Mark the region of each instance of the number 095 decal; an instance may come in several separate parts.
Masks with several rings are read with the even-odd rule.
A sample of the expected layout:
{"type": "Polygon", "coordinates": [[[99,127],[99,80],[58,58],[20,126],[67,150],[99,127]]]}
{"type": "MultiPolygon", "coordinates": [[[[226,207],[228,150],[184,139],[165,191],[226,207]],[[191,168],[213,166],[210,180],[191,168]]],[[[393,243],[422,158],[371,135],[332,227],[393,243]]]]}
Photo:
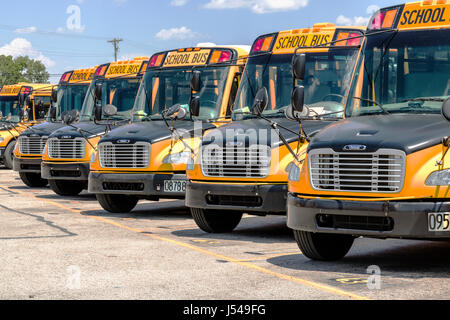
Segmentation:
{"type": "Polygon", "coordinates": [[[442,232],[442,231],[446,232],[450,232],[450,213],[429,213],[428,218],[428,228],[430,232],[438,232],[436,231],[442,232]]]}

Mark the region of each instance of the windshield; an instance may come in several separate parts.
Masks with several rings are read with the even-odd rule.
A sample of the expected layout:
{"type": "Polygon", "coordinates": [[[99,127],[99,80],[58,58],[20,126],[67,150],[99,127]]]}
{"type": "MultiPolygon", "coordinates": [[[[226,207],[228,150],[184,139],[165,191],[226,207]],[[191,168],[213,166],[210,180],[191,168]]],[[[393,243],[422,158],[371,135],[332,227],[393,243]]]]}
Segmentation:
{"type": "MultiPolygon", "coordinates": [[[[296,81],[296,85],[301,85],[305,87],[305,104],[317,113],[322,114],[344,110],[343,102],[350,84],[351,72],[354,66],[357,53],[357,49],[337,49],[329,52],[311,53],[306,53],[307,61],[306,67],[307,73],[304,81],[296,81]]],[[[256,92],[263,87],[267,89],[269,96],[269,105],[262,115],[266,116],[277,115],[283,118],[285,109],[290,105],[293,87],[292,64],[293,54],[275,55],[268,54],[250,58],[243,77],[234,108],[234,119],[237,120],[252,116],[241,114],[250,112],[256,92]]],[[[333,117],[342,117],[342,114],[337,114],[333,117]]]]}
{"type": "Polygon", "coordinates": [[[99,83],[103,84],[102,91],[102,107],[109,105],[114,105],[117,109],[117,115],[109,119],[123,120],[130,119],[132,114],[133,105],[139,88],[141,77],[134,77],[132,78],[120,78],[104,79],[93,81],[89,89],[89,93],[85,100],[81,113],[80,121],[94,121],[94,109],[95,103],[94,95],[95,85],[99,83]]]}
{"type": "Polygon", "coordinates": [[[3,120],[9,121],[17,123],[20,122],[20,114],[18,96],[0,96],[0,113],[1,111],[0,118],[3,120]]]}
{"type": "MultiPolygon", "coordinates": [[[[134,114],[134,121],[155,120],[162,120],[161,113],[176,104],[180,104],[189,112],[188,106],[191,95],[190,81],[193,68],[169,68],[164,69],[154,70],[147,71],[136,102],[134,114]]],[[[197,118],[200,120],[210,120],[218,118],[220,113],[225,85],[228,74],[229,67],[206,67],[195,69],[201,71],[201,78],[202,88],[196,95],[200,97],[200,112],[197,118]]]]}
{"type": "Polygon", "coordinates": [[[79,84],[75,85],[70,83],[69,85],[59,86],[58,90],[57,101],[55,105],[57,109],[57,120],[60,121],[62,113],[69,111],[74,109],[81,110],[85,97],[89,87],[89,84],[79,84]]]}
{"type": "Polygon", "coordinates": [[[346,111],[346,116],[350,117],[384,113],[440,113],[443,100],[450,95],[450,30],[437,30],[413,31],[399,32],[395,31],[374,35],[369,35],[356,72],[346,111]]]}

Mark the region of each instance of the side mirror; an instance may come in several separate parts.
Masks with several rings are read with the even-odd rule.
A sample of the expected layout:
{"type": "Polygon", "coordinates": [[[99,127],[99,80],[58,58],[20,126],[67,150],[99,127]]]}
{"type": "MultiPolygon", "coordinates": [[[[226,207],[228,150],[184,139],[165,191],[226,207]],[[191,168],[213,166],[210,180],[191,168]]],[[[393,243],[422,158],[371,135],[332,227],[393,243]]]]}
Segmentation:
{"type": "Polygon", "coordinates": [[[96,104],[94,108],[94,117],[95,121],[99,122],[100,121],[102,120],[103,110],[102,105],[100,104],[96,104]]]}
{"type": "Polygon", "coordinates": [[[58,90],[54,88],[53,90],[52,88],[51,98],[51,102],[53,103],[57,103],[58,94],[58,90]]]}
{"type": "Polygon", "coordinates": [[[190,114],[194,117],[198,117],[200,113],[200,99],[198,96],[194,96],[191,100],[189,104],[189,106],[190,114]]]}
{"type": "Polygon", "coordinates": [[[25,101],[26,95],[24,94],[20,94],[18,98],[19,104],[21,106],[23,106],[25,101]]]}
{"type": "Polygon", "coordinates": [[[174,119],[177,120],[182,120],[186,118],[187,114],[187,113],[186,109],[182,108],[180,108],[174,119]]]}
{"type": "Polygon", "coordinates": [[[445,100],[442,107],[442,114],[446,120],[450,122],[450,98],[446,100],[445,100]]]}
{"type": "Polygon", "coordinates": [[[292,61],[292,70],[294,79],[300,80],[304,80],[305,79],[306,67],[306,56],[303,52],[302,54],[295,54],[292,61]]]}
{"type": "Polygon", "coordinates": [[[165,111],[165,115],[166,117],[170,117],[177,113],[181,109],[182,109],[181,105],[180,104],[176,104],[174,105],[165,111]]]}
{"type": "Polygon", "coordinates": [[[255,115],[259,116],[264,112],[268,105],[269,99],[267,90],[265,87],[261,87],[263,88],[259,89],[255,97],[253,105],[251,110],[253,115],[255,115]]]}
{"type": "Polygon", "coordinates": [[[291,100],[291,105],[294,111],[300,113],[302,113],[304,110],[304,97],[305,93],[304,88],[303,86],[296,86],[293,91],[292,93],[291,100]]]}
{"type": "Polygon", "coordinates": [[[103,84],[101,83],[97,83],[95,86],[94,93],[95,99],[101,101],[102,99],[103,88],[103,84]]]}
{"type": "Polygon", "coordinates": [[[117,107],[111,104],[107,104],[109,105],[106,105],[103,111],[104,115],[108,117],[111,117],[116,115],[118,111],[117,107]]]}
{"type": "Polygon", "coordinates": [[[49,114],[49,118],[53,121],[55,121],[57,116],[57,111],[56,107],[52,106],[51,108],[50,106],[49,114]]]}
{"type": "Polygon", "coordinates": [[[69,111],[64,115],[63,120],[66,125],[70,125],[79,119],[79,114],[80,114],[78,110],[74,109],[70,111],[69,111]]]}
{"type": "Polygon", "coordinates": [[[191,90],[194,92],[199,92],[201,89],[202,82],[201,77],[201,72],[197,70],[192,71],[191,80],[190,86],[191,84],[191,90]]]}

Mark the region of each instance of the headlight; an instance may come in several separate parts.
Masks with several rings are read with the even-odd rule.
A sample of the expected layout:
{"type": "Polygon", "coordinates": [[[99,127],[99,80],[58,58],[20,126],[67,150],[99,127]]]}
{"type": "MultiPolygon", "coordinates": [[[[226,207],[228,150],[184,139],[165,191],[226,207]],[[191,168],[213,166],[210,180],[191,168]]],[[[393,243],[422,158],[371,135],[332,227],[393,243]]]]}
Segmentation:
{"type": "Polygon", "coordinates": [[[300,180],[300,168],[293,163],[291,163],[288,167],[290,166],[290,168],[288,180],[292,182],[299,182],[300,180]]]}
{"type": "Polygon", "coordinates": [[[187,164],[189,160],[190,158],[191,160],[191,153],[189,152],[183,152],[181,153],[171,154],[164,158],[163,163],[164,164],[187,164]]]}
{"type": "Polygon", "coordinates": [[[46,143],[43,150],[42,155],[45,155],[47,152],[47,143],[46,143]]]}
{"type": "Polygon", "coordinates": [[[2,137],[0,137],[0,143],[4,142],[4,138],[2,137]]]}
{"type": "Polygon", "coordinates": [[[187,167],[186,170],[189,171],[193,171],[195,167],[195,163],[194,159],[190,157],[187,163],[187,167]]]}
{"type": "Polygon", "coordinates": [[[437,171],[431,174],[426,181],[425,185],[430,186],[449,186],[450,184],[450,169],[446,169],[448,170],[437,171]]]}
{"type": "Polygon", "coordinates": [[[90,162],[91,164],[95,163],[96,159],[96,152],[93,152],[91,156],[90,162]]]}

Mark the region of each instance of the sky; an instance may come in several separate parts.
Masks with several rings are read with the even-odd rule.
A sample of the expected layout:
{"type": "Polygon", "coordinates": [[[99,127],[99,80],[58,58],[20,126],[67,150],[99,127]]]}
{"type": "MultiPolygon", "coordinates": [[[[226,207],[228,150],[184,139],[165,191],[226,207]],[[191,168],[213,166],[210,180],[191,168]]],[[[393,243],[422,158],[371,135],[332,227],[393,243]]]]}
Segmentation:
{"type": "Polygon", "coordinates": [[[124,60],[139,56],[150,56],[157,52],[208,43],[223,45],[251,45],[259,35],[285,30],[311,27],[314,23],[329,22],[339,25],[367,25],[369,17],[377,8],[400,4],[399,0],[219,0],[70,0],[50,1],[24,0],[20,1],[2,1],[2,8],[0,16],[0,54],[16,56],[27,55],[44,63],[51,75],[51,82],[57,83],[61,74],[69,70],[92,67],[115,60],[113,46],[108,40],[119,38],[124,40],[120,44],[119,59],[124,60]]]}

